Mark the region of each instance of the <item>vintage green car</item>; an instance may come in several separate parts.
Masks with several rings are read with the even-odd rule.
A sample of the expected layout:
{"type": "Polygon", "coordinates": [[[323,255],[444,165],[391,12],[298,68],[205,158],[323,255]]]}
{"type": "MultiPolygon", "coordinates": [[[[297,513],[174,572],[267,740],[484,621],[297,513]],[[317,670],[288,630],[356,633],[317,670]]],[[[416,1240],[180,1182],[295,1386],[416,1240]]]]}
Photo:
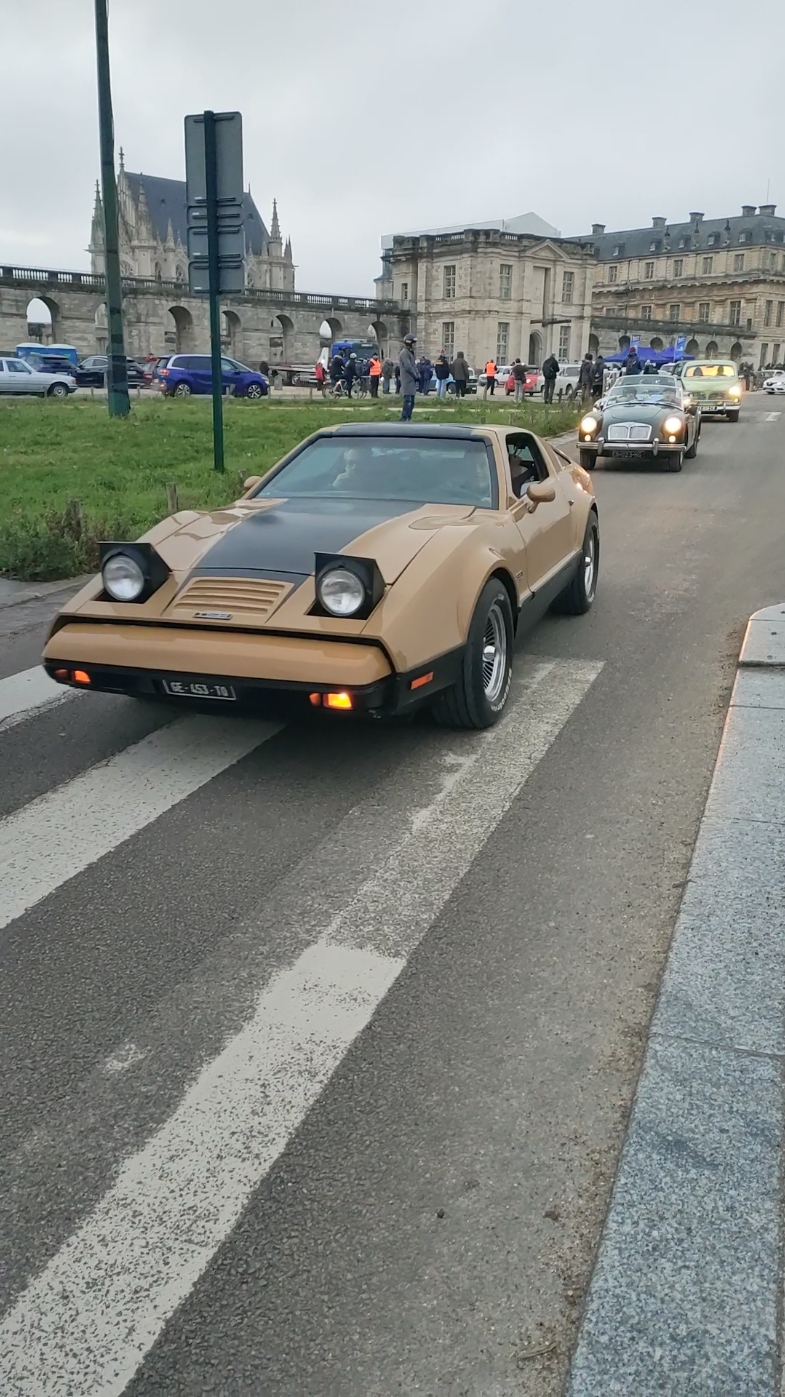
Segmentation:
{"type": "Polygon", "coordinates": [[[680,367],[678,376],[685,390],[699,407],[703,416],[723,416],[730,422],[738,422],[742,390],[737,366],[732,360],[684,361],[680,367]]]}
{"type": "Polygon", "coordinates": [[[599,456],[627,459],[650,458],[659,462],[669,471],[680,472],[684,458],[696,457],[700,433],[701,413],[685,392],[679,380],[668,374],[623,376],[581,421],[578,430],[580,465],[592,471],[599,456]]]}

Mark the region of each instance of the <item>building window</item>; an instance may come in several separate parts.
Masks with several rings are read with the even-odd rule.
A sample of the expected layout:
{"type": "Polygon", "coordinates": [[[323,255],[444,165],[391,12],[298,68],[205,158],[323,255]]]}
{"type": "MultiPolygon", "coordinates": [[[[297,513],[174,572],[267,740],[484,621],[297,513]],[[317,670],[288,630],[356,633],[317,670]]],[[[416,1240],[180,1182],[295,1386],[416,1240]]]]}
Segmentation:
{"type": "Polygon", "coordinates": [[[779,301],[777,307],[776,324],[778,328],[783,326],[785,314],[785,302],[779,301]]]}
{"type": "Polygon", "coordinates": [[[511,299],[512,277],[512,264],[500,264],[499,273],[499,299],[511,299]]]}
{"type": "Polygon", "coordinates": [[[562,288],[562,303],[569,304],[573,303],[574,281],[574,273],[571,271],[563,271],[562,288]]]}
{"type": "Polygon", "coordinates": [[[607,306],[605,309],[605,316],[613,316],[615,313],[615,308],[612,306],[607,306]]]}
{"type": "Polygon", "coordinates": [[[655,265],[654,261],[646,261],[644,267],[644,278],[648,280],[654,279],[654,275],[655,265]]]}
{"type": "Polygon", "coordinates": [[[453,321],[442,323],[442,347],[445,354],[450,361],[454,358],[455,326],[453,321]]]}
{"type": "Polygon", "coordinates": [[[456,292],[456,264],[444,265],[443,282],[443,297],[446,299],[455,298],[456,292]]]}
{"type": "Polygon", "coordinates": [[[608,276],[609,283],[616,283],[618,280],[618,266],[611,265],[608,270],[609,275],[608,276]]]}
{"type": "Polygon", "coordinates": [[[409,289],[408,282],[401,282],[401,298],[402,302],[407,302],[409,297],[409,289]]]}
{"type": "Polygon", "coordinates": [[[623,244],[616,244],[613,249],[613,257],[619,257],[622,252],[623,244]]]}
{"type": "Polygon", "coordinates": [[[738,254],[734,254],[733,263],[733,272],[739,272],[744,270],[744,256],[743,252],[738,254]]]}
{"type": "Polygon", "coordinates": [[[700,322],[708,323],[710,319],[710,303],[705,302],[699,303],[698,312],[698,318],[700,322]]]}
{"type": "Polygon", "coordinates": [[[509,327],[509,322],[497,322],[496,360],[497,364],[506,364],[508,359],[509,327]]]}
{"type": "Polygon", "coordinates": [[[764,327],[770,327],[772,322],[773,305],[773,301],[769,300],[765,301],[764,318],[764,327]]]}
{"type": "Polygon", "coordinates": [[[705,256],[702,260],[702,272],[704,275],[708,275],[712,274],[713,268],[713,256],[705,256]]]}
{"type": "Polygon", "coordinates": [[[785,254],[783,254],[782,261],[782,270],[785,271],[785,254]]]}
{"type": "Polygon", "coordinates": [[[675,278],[683,277],[684,260],[681,258],[674,259],[673,270],[673,274],[675,278]]]}
{"type": "Polygon", "coordinates": [[[779,343],[775,343],[773,347],[773,362],[775,366],[780,366],[780,356],[781,346],[779,343]]]}
{"type": "Polygon", "coordinates": [[[778,261],[778,255],[775,251],[770,254],[770,267],[773,271],[777,269],[778,261]]]}
{"type": "Polygon", "coordinates": [[[768,361],[768,350],[769,348],[768,343],[762,343],[760,351],[760,367],[763,368],[768,361]]]}
{"type": "Polygon", "coordinates": [[[741,300],[731,300],[729,304],[729,323],[737,327],[741,322],[741,300]]]}
{"type": "Polygon", "coordinates": [[[749,236],[747,232],[741,232],[739,236],[739,243],[745,243],[749,241],[749,236]]]}
{"type": "Polygon", "coordinates": [[[713,233],[709,236],[708,243],[711,246],[719,246],[720,242],[720,237],[719,233],[713,233]]]}
{"type": "Polygon", "coordinates": [[[570,356],[571,325],[567,324],[561,324],[559,334],[559,346],[558,357],[561,362],[569,362],[570,356]]]}
{"type": "Polygon", "coordinates": [[[640,310],[640,319],[643,321],[650,321],[652,318],[652,305],[643,305],[640,310]]]}
{"type": "Polygon", "coordinates": [[[669,306],[669,320],[672,322],[677,322],[680,318],[680,304],[674,303],[669,306]]]}

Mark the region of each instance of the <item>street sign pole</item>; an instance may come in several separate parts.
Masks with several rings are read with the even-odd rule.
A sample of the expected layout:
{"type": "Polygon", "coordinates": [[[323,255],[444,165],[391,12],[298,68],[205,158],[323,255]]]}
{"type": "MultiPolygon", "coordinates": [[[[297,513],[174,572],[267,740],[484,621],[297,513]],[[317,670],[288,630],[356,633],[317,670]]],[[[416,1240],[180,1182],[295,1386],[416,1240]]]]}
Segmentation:
{"type": "Polygon", "coordinates": [[[223,405],[223,392],[221,362],[220,312],[219,297],[219,257],[216,136],[215,115],[213,111],[204,111],[204,137],[206,212],[209,279],[209,305],[212,371],[212,393],[214,469],[219,472],[224,472],[223,405]]]}
{"type": "Polygon", "coordinates": [[[120,272],[117,197],[114,162],[114,139],[108,39],[107,0],[95,0],[95,14],[101,170],[104,219],[104,252],[108,333],[107,397],[109,416],[126,417],[130,411],[122,312],[122,292],[120,272]]]}

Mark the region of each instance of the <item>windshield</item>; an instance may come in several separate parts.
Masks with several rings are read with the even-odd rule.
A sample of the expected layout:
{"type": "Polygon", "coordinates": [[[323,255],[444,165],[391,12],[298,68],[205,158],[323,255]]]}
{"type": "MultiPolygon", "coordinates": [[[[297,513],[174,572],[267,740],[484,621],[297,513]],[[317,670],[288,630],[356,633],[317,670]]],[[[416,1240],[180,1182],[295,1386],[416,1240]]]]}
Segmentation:
{"type": "Polygon", "coordinates": [[[404,500],[416,505],[423,503],[468,504],[485,509],[495,506],[495,486],[485,442],[478,440],[432,439],[412,436],[400,439],[368,438],[320,438],[308,446],[257,490],[256,496],[404,500]]]}
{"type": "Polygon", "coordinates": [[[681,406],[681,393],[674,379],[668,376],[636,376],[622,379],[611,388],[606,400],[608,406],[617,406],[626,402],[649,403],[661,403],[671,406],[681,406]]]}
{"type": "Polygon", "coordinates": [[[737,370],[735,364],[723,363],[705,363],[701,364],[688,364],[683,371],[683,377],[687,379],[692,378],[710,378],[725,377],[732,378],[737,376],[737,370]]]}

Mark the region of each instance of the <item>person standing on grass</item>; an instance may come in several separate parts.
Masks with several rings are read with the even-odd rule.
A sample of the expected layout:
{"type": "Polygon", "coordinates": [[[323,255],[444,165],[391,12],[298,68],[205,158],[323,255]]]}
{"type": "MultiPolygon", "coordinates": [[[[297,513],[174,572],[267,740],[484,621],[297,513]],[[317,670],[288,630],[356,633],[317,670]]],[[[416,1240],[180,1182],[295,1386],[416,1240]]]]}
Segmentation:
{"type": "Polygon", "coordinates": [[[482,396],[487,397],[488,391],[493,396],[495,393],[497,366],[495,361],[492,357],[486,362],[485,369],[485,384],[482,396]]]}
{"type": "Polygon", "coordinates": [[[324,364],[320,359],[315,366],[314,374],[317,383],[317,387],[323,398],[325,397],[326,386],[325,377],[326,379],[324,364]]]}
{"type": "Polygon", "coordinates": [[[386,355],[382,364],[381,373],[383,389],[383,394],[389,395],[391,382],[394,372],[394,364],[390,357],[386,355]]]}
{"type": "Polygon", "coordinates": [[[450,376],[450,367],[445,353],[443,351],[438,357],[434,367],[434,370],[437,382],[437,397],[441,398],[445,397],[447,390],[447,383],[450,376]]]}
{"type": "Polygon", "coordinates": [[[420,390],[426,397],[430,391],[433,374],[433,367],[432,363],[428,357],[425,356],[419,360],[420,390]]]}
{"type": "Polygon", "coordinates": [[[378,356],[374,353],[369,362],[368,373],[371,398],[378,398],[379,379],[382,373],[382,364],[378,356]]]}
{"type": "Polygon", "coordinates": [[[555,385],[559,372],[559,363],[553,352],[544,362],[542,366],[542,371],[544,380],[543,395],[543,401],[549,404],[553,402],[555,385]]]}
{"type": "Polygon", "coordinates": [[[415,397],[420,381],[419,372],[413,349],[417,341],[413,335],[409,334],[404,337],[403,347],[399,356],[398,364],[400,375],[400,385],[403,396],[403,401],[401,417],[401,421],[410,421],[413,413],[415,397]]]}
{"type": "Polygon", "coordinates": [[[460,397],[464,397],[466,393],[469,379],[469,367],[464,355],[463,351],[458,351],[455,359],[450,367],[450,371],[455,382],[456,394],[460,397]]]}
{"type": "Polygon", "coordinates": [[[519,357],[517,358],[512,367],[512,376],[515,384],[514,395],[515,402],[523,401],[526,375],[526,370],[519,357]]]}
{"type": "Polygon", "coordinates": [[[588,400],[591,395],[594,371],[593,362],[593,357],[589,352],[585,356],[580,368],[578,380],[578,389],[584,403],[588,400]]]}

